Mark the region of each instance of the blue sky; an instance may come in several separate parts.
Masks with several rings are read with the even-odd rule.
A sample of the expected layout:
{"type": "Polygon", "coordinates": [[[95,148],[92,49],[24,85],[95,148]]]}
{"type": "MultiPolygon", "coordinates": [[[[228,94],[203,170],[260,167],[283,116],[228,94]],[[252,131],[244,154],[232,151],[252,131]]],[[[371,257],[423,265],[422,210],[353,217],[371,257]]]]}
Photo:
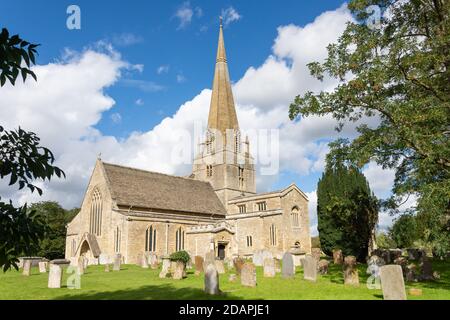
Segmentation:
{"type": "MultiPolygon", "coordinates": [[[[262,177],[259,192],[282,188],[293,182],[314,198],[317,181],[321,174],[327,142],[335,138],[332,119],[306,119],[293,124],[287,120],[288,106],[296,94],[309,90],[328,90],[337,84],[330,79],[321,83],[311,79],[305,66],[310,61],[324,59],[328,42],[335,41],[351,16],[341,1],[328,0],[324,1],[161,1],[0,1],[0,28],[5,26],[14,34],[19,33],[23,38],[35,43],[40,43],[38,61],[42,75],[37,84],[25,84],[36,87],[36,96],[28,90],[29,99],[14,100],[20,87],[10,88],[11,100],[5,99],[10,105],[21,104],[30,113],[24,118],[18,109],[11,109],[12,115],[0,115],[2,123],[27,125],[42,136],[55,151],[61,167],[68,167],[69,178],[64,182],[48,186],[47,197],[61,202],[67,206],[73,206],[80,202],[89,176],[86,167],[92,168],[96,155],[101,151],[106,160],[171,173],[186,173],[179,168],[166,166],[160,144],[152,147],[153,155],[141,155],[149,138],[163,131],[165,127],[185,125],[189,116],[203,109],[202,114],[207,114],[208,92],[203,90],[211,87],[213,75],[218,33],[218,17],[225,12],[225,41],[230,72],[241,125],[253,125],[252,120],[259,123],[256,127],[279,127],[283,135],[280,152],[287,154],[281,159],[280,174],[266,179],[262,177]],[[70,30],[66,27],[67,7],[73,3],[81,8],[81,30],[70,30]],[[63,76],[52,82],[50,75],[57,69],[65,70],[63,76]],[[91,88],[85,89],[92,83],[87,81],[90,69],[98,75],[91,88]],[[77,78],[82,71],[69,73],[70,65],[77,65],[78,70],[87,69],[81,78],[77,78]],[[41,97],[41,92],[48,92],[48,100],[41,97]]],[[[378,195],[387,196],[393,174],[372,165],[365,170],[378,195]]]]}

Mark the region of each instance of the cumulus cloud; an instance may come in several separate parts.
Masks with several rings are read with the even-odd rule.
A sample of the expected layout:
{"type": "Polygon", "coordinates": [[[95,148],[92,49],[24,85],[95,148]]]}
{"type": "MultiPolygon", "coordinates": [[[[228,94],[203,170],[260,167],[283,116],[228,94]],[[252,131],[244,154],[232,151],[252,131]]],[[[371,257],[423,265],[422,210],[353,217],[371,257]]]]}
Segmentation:
{"type": "Polygon", "coordinates": [[[231,23],[239,20],[243,17],[231,6],[226,9],[222,9],[221,15],[223,19],[223,23],[225,27],[229,25],[231,23]]]}
{"type": "Polygon", "coordinates": [[[157,70],[157,74],[161,74],[168,73],[170,66],[168,65],[162,65],[158,67],[157,70]]]}
{"type": "Polygon", "coordinates": [[[179,20],[179,24],[177,30],[186,28],[189,24],[190,25],[194,16],[198,18],[202,17],[203,15],[203,10],[199,7],[192,8],[192,7],[189,1],[185,2],[179,7],[175,13],[174,17],[178,19],[179,20]]]}
{"type": "Polygon", "coordinates": [[[112,113],[110,117],[113,123],[118,124],[122,121],[122,115],[121,117],[120,113],[112,113]]]}
{"type": "MultiPolygon", "coordinates": [[[[204,90],[182,105],[174,115],[165,118],[156,126],[147,132],[134,132],[124,139],[104,135],[95,128],[104,112],[113,108],[115,101],[105,93],[105,88],[117,84],[134,87],[153,92],[165,89],[152,81],[137,80],[130,78],[123,79],[123,72],[137,69],[125,61],[110,46],[107,50],[100,51],[94,48],[81,52],[67,51],[60,62],[34,67],[38,81],[2,88],[1,110],[3,110],[0,121],[8,127],[15,127],[19,125],[28,130],[33,130],[41,136],[43,144],[51,148],[55,153],[58,165],[66,171],[67,179],[53,181],[44,185],[44,198],[60,201],[66,207],[79,205],[96,158],[100,153],[104,161],[172,174],[187,175],[191,170],[191,164],[184,161],[168,161],[168,159],[184,158],[177,153],[179,145],[195,146],[198,141],[186,140],[186,133],[192,133],[195,123],[201,123],[205,128],[211,93],[209,89],[204,90]]],[[[293,25],[279,27],[271,54],[262,65],[250,67],[233,87],[240,126],[243,131],[254,129],[280,129],[279,162],[280,170],[305,175],[323,170],[324,158],[327,151],[327,141],[336,137],[335,122],[331,117],[310,117],[291,122],[288,118],[288,107],[295,95],[308,91],[331,90],[337,83],[330,78],[320,82],[310,76],[305,63],[326,58],[326,45],[336,40],[352,17],[344,6],[336,10],[323,13],[311,23],[302,27],[293,25]]],[[[8,194],[20,202],[39,199],[25,192],[11,193],[11,190],[0,184],[0,192],[4,195],[8,194]]],[[[258,191],[266,191],[278,177],[257,174],[258,191]]],[[[315,216],[316,198],[314,190],[308,194],[310,201],[311,229],[314,233],[317,222],[315,216]]],[[[186,11],[178,16],[181,22],[190,23],[193,14],[186,11]]],[[[257,154],[262,141],[251,141],[252,153],[257,154]]],[[[346,128],[341,135],[350,136],[355,134],[353,125],[346,128]]],[[[192,9],[188,2],[178,9],[192,9]]],[[[370,177],[374,169],[369,166],[367,171],[370,177]]],[[[385,187],[381,181],[374,189],[385,187]]],[[[192,159],[192,153],[187,155],[188,160],[192,159]]]]}
{"type": "Polygon", "coordinates": [[[135,102],[136,105],[140,106],[144,105],[144,101],[140,98],[138,98],[135,102]]]}

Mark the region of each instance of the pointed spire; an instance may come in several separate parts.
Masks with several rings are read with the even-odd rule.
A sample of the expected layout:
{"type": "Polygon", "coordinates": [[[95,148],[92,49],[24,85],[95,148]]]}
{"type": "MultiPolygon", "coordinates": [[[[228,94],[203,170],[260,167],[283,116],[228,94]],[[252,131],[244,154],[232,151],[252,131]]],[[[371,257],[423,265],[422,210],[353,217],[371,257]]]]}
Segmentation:
{"type": "Polygon", "coordinates": [[[233,129],[238,130],[239,128],[229,76],[223,33],[222,18],[220,18],[220,23],[218,45],[216,63],[210,107],[208,122],[208,128],[220,130],[225,137],[226,129],[233,129]]]}

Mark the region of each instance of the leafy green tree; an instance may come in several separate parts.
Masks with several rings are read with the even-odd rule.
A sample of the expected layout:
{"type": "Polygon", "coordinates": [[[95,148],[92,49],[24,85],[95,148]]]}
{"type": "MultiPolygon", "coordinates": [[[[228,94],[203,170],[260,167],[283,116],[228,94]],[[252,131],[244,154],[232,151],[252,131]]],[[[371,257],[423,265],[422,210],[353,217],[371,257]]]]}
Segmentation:
{"type": "Polygon", "coordinates": [[[396,213],[401,202],[410,195],[417,196],[417,215],[426,214],[428,223],[426,241],[433,242],[437,252],[442,255],[450,248],[450,138],[450,82],[450,1],[438,0],[414,0],[408,1],[386,0],[353,0],[347,5],[358,22],[350,22],[337,42],[328,46],[328,56],[324,63],[314,62],[309,64],[311,74],[321,80],[327,75],[340,80],[339,84],[332,92],[308,93],[296,97],[290,108],[290,119],[300,116],[321,115],[332,115],[339,123],[338,130],[342,129],[345,123],[357,121],[364,117],[379,116],[379,123],[374,126],[365,125],[363,121],[358,123],[358,136],[351,141],[342,139],[330,144],[331,150],[328,158],[329,162],[336,157],[344,158],[358,167],[362,167],[370,161],[374,161],[383,167],[395,170],[395,181],[392,192],[393,196],[384,201],[384,207],[396,213]],[[370,19],[371,11],[366,11],[370,5],[376,5],[387,11],[375,29],[364,22],[370,19]]]}
{"type": "Polygon", "coordinates": [[[387,233],[381,232],[376,237],[376,243],[378,248],[383,249],[388,249],[397,248],[397,244],[395,242],[387,233]]]}
{"type": "MultiPolygon", "coordinates": [[[[42,190],[34,184],[34,180],[49,180],[55,175],[59,177],[64,176],[64,171],[53,165],[54,157],[51,151],[39,144],[40,139],[36,134],[19,128],[15,130],[5,130],[0,124],[0,180],[9,177],[9,186],[18,185],[19,190],[27,187],[32,192],[37,191],[41,196],[42,190]]],[[[0,266],[5,271],[13,267],[17,269],[18,257],[23,254],[29,255],[35,253],[39,248],[39,242],[45,234],[47,228],[42,218],[34,211],[28,210],[26,204],[16,208],[11,200],[4,202],[0,196],[0,266]]],[[[10,37],[7,30],[3,29],[0,35],[0,86],[4,85],[7,79],[13,86],[20,72],[25,82],[27,74],[36,79],[35,74],[29,68],[35,61],[35,49],[38,45],[31,44],[16,35],[10,37]],[[21,65],[24,60],[26,66],[21,65]]]]}
{"type": "Polygon", "coordinates": [[[372,236],[378,217],[378,201],[372,193],[368,183],[363,174],[356,167],[347,167],[341,164],[338,164],[333,167],[328,166],[319,181],[317,191],[318,201],[317,208],[319,236],[322,250],[328,255],[331,255],[334,249],[341,249],[345,255],[352,255],[356,256],[358,260],[363,261],[367,255],[372,236]]]}
{"type": "Polygon", "coordinates": [[[389,235],[392,240],[396,243],[398,248],[405,248],[412,247],[414,242],[418,240],[419,236],[417,224],[416,217],[410,214],[404,214],[396,219],[393,224],[389,231],[389,235]]]}
{"type": "Polygon", "coordinates": [[[47,226],[47,230],[44,235],[43,239],[40,240],[39,245],[39,249],[36,255],[45,257],[49,259],[64,258],[66,235],[66,226],[74,217],[77,213],[79,209],[66,210],[63,208],[56,202],[45,201],[37,203],[31,205],[29,209],[36,212],[43,220],[47,226]]]}

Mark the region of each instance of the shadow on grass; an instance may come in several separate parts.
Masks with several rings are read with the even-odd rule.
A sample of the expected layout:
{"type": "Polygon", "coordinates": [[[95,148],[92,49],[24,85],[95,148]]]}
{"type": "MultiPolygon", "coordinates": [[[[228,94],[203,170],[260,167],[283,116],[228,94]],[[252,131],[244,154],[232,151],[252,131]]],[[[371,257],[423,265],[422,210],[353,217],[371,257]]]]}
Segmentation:
{"type": "Polygon", "coordinates": [[[133,288],[114,291],[97,292],[65,295],[55,297],[54,300],[226,300],[240,300],[243,298],[224,292],[220,295],[215,296],[206,294],[203,290],[194,288],[177,288],[169,284],[164,284],[160,285],[148,285],[137,288],[133,288]]]}

